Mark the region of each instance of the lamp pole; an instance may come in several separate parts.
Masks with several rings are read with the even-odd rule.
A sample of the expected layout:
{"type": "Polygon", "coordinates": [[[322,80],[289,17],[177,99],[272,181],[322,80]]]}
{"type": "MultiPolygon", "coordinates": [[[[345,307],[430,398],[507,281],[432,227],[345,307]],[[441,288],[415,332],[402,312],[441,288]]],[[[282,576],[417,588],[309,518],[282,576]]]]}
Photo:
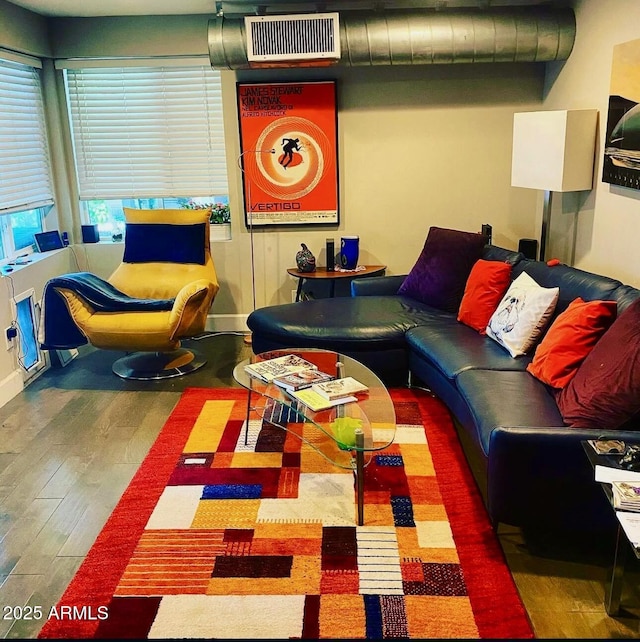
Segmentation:
{"type": "Polygon", "coordinates": [[[254,149],[246,150],[240,153],[237,159],[237,164],[243,176],[243,185],[246,177],[246,198],[244,203],[245,209],[245,217],[248,210],[248,216],[250,239],[251,267],[252,289],[252,302],[254,312],[256,308],[255,262],[254,254],[253,219],[253,212],[251,200],[251,185],[252,179],[251,175],[247,175],[244,166],[244,156],[247,154],[275,154],[276,150],[272,148],[270,149],[254,149]]]}
{"type": "Polygon", "coordinates": [[[551,190],[544,190],[544,196],[543,213],[542,217],[541,236],[540,251],[539,260],[543,262],[546,258],[546,251],[549,239],[551,221],[552,205],[552,194],[551,190]]]}

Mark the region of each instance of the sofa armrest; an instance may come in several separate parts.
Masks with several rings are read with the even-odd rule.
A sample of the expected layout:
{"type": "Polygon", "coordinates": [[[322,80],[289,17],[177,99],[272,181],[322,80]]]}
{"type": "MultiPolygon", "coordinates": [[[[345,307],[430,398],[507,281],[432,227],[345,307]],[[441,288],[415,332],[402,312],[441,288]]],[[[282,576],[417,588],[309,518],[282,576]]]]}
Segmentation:
{"type": "Polygon", "coordinates": [[[370,296],[393,295],[397,294],[398,289],[405,279],[407,275],[393,275],[391,276],[384,276],[355,279],[351,281],[351,296],[370,296]]]}
{"type": "Polygon", "coordinates": [[[540,520],[548,519],[550,523],[563,523],[569,527],[579,523],[594,528],[608,520],[611,510],[600,486],[595,480],[594,471],[580,441],[607,436],[633,443],[640,442],[640,436],[637,432],[581,429],[566,427],[525,427],[499,426],[491,432],[487,477],[487,502],[492,521],[523,525],[540,525],[540,520]]]}

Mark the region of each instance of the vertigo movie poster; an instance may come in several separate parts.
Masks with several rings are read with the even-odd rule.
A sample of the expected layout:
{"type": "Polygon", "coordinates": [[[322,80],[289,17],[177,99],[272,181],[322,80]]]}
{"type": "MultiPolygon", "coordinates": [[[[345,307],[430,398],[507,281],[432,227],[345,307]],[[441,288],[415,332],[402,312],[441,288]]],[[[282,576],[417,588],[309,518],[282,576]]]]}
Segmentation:
{"type": "Polygon", "coordinates": [[[310,82],[253,83],[237,83],[237,92],[241,150],[239,164],[243,171],[243,184],[245,208],[245,222],[247,226],[318,224],[335,224],[339,223],[338,197],[336,81],[314,81],[310,82]]]}

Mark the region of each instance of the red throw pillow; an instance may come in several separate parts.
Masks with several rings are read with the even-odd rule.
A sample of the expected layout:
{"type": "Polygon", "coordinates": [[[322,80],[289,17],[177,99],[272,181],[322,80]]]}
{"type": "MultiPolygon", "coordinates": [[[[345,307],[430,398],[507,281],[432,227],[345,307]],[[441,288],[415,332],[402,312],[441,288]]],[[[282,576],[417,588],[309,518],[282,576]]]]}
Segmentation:
{"type": "Polygon", "coordinates": [[[510,263],[478,259],[472,268],[467,280],[457,319],[460,322],[476,330],[481,334],[486,334],[486,326],[501,300],[509,285],[512,268],[510,263]]]}
{"type": "Polygon", "coordinates": [[[556,395],[558,406],[565,423],[573,427],[592,428],[605,431],[620,427],[640,412],[640,298],[621,313],[599,340],[580,366],[568,385],[556,395]]]}
{"type": "Polygon", "coordinates": [[[581,364],[600,338],[612,323],[616,315],[617,305],[615,301],[586,301],[577,297],[555,320],[536,349],[532,362],[527,367],[527,371],[543,382],[555,388],[564,388],[573,377],[581,364]]]}

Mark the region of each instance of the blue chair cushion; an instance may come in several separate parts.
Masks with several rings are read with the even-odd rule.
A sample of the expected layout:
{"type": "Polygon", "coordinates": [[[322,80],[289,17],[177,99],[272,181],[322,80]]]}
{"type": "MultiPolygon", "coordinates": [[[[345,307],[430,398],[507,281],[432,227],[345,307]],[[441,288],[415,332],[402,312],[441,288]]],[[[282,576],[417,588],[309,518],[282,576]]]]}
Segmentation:
{"type": "Polygon", "coordinates": [[[139,223],[127,223],[123,263],[136,263],[159,262],[205,264],[205,224],[180,225],[159,223],[155,224],[139,223]]]}

